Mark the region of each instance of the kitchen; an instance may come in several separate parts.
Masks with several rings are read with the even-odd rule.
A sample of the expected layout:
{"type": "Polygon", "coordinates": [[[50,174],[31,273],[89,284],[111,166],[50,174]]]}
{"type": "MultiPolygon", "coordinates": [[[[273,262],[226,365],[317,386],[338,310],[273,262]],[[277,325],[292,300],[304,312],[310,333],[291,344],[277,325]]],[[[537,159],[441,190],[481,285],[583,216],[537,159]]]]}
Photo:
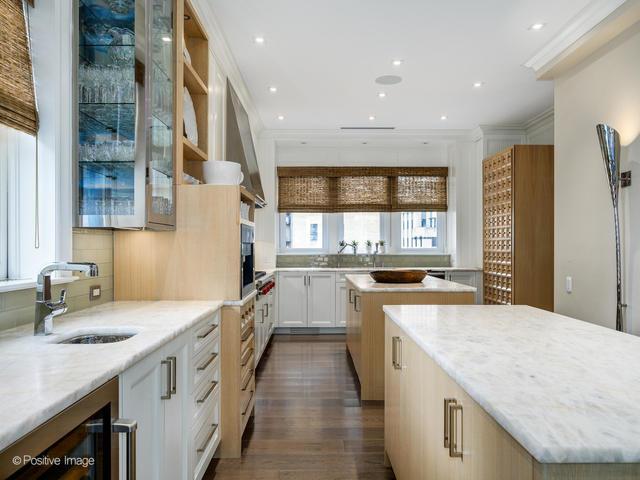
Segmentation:
{"type": "Polygon", "coordinates": [[[483,479],[640,478],[638,346],[636,185],[631,177],[640,153],[640,1],[599,0],[434,3],[236,2],[229,0],[0,0],[0,53],[0,339],[1,379],[0,478],[132,478],[175,479],[250,478],[483,479]]]}

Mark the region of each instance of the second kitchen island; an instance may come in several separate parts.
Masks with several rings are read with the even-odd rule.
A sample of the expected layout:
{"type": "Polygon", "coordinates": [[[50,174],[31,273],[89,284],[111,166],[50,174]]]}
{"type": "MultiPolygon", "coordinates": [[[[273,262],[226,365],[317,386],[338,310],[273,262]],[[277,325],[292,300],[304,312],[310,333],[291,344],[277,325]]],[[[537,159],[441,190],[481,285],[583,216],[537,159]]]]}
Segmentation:
{"type": "Polygon", "coordinates": [[[345,275],[347,284],[348,308],[346,333],[348,350],[352,359],[360,384],[361,400],[384,400],[384,350],[385,316],[383,310],[383,305],[426,305],[430,304],[449,305],[466,305],[475,303],[476,288],[428,276],[421,283],[405,284],[395,284],[377,283],[367,274],[345,275]]]}

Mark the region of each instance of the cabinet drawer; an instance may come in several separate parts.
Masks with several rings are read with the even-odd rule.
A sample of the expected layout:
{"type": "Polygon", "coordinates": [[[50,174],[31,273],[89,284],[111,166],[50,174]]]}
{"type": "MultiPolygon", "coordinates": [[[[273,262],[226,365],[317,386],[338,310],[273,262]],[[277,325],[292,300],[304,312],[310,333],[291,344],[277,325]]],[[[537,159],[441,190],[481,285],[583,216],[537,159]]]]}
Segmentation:
{"type": "Polygon", "coordinates": [[[220,395],[216,392],[213,399],[213,407],[205,417],[195,424],[192,430],[192,440],[189,448],[190,464],[192,466],[193,478],[200,478],[202,473],[207,468],[209,460],[213,455],[220,440],[219,413],[220,405],[220,395]]]}
{"type": "Polygon", "coordinates": [[[246,366],[249,362],[250,357],[253,356],[254,349],[251,345],[242,353],[241,358],[241,365],[242,367],[246,366]]]}
{"type": "MultiPolygon", "coordinates": [[[[220,353],[219,344],[220,340],[218,336],[214,340],[207,345],[201,351],[194,359],[192,367],[192,382],[190,391],[198,391],[202,383],[209,379],[214,379],[214,375],[219,372],[220,358],[219,351],[220,353]]],[[[215,378],[219,378],[216,374],[215,378]]]]}
{"type": "Polygon", "coordinates": [[[220,390],[219,378],[216,374],[217,377],[208,379],[202,383],[191,398],[192,406],[192,419],[196,420],[203,415],[205,415],[212,410],[215,399],[218,395],[220,390]]]}
{"type": "Polygon", "coordinates": [[[241,381],[240,388],[241,386],[241,391],[245,391],[248,387],[252,378],[254,378],[254,371],[255,373],[254,364],[254,357],[252,354],[247,364],[247,365],[242,368],[241,381]]]}
{"type": "Polygon", "coordinates": [[[192,337],[193,351],[194,356],[199,354],[202,349],[219,336],[220,313],[216,312],[213,316],[200,323],[198,326],[193,329],[192,337]]]}
{"type": "Polygon", "coordinates": [[[247,350],[255,348],[254,347],[254,335],[253,330],[251,330],[246,338],[242,341],[241,346],[241,357],[245,354],[247,350]]]}
{"type": "Polygon", "coordinates": [[[254,395],[255,391],[255,380],[253,376],[253,372],[251,372],[251,376],[245,388],[241,392],[240,399],[241,413],[243,418],[250,413],[250,405],[254,395]]]}

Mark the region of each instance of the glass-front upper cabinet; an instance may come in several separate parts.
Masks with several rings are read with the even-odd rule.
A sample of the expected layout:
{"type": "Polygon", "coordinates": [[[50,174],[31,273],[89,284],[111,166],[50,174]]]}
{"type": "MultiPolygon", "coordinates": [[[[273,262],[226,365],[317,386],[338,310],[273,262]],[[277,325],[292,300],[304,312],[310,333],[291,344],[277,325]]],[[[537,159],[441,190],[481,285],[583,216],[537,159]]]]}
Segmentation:
{"type": "Polygon", "coordinates": [[[76,151],[76,225],[82,227],[143,228],[167,229],[175,226],[175,206],[173,128],[174,102],[174,59],[173,0],[77,0],[76,151]]]}

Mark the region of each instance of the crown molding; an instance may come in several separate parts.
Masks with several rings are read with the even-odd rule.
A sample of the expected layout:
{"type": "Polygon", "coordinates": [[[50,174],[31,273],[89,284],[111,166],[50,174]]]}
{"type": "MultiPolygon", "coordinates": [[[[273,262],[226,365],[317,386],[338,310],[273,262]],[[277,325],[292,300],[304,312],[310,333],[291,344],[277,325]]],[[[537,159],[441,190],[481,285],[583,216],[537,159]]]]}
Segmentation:
{"type": "Polygon", "coordinates": [[[551,107],[546,110],[535,116],[523,125],[524,129],[527,133],[541,129],[546,127],[550,124],[554,122],[554,109],[555,108],[551,107]]]}
{"type": "MultiPolygon", "coordinates": [[[[552,72],[560,64],[574,55],[584,58],[590,53],[606,43],[637,21],[637,18],[627,15],[640,5],[640,0],[594,0],[565,25],[559,33],[537,53],[523,65],[532,68],[539,79],[552,79],[554,76],[552,72]],[[588,51],[583,50],[585,45],[589,45],[588,51]]],[[[575,59],[572,64],[576,63],[575,59]]]]}
{"type": "Polygon", "coordinates": [[[254,136],[258,137],[265,127],[237,64],[211,5],[212,2],[205,0],[194,0],[194,8],[203,21],[209,37],[209,47],[217,61],[232,84],[236,92],[248,114],[251,122],[254,136]]]}

